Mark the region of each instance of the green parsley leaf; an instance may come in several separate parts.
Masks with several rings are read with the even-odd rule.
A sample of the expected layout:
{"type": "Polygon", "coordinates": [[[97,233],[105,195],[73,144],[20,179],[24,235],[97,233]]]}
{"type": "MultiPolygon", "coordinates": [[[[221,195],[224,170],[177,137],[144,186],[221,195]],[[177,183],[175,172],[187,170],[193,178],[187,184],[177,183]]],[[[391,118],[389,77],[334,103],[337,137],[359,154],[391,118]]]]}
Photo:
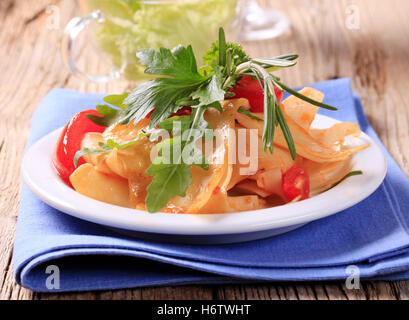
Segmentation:
{"type": "Polygon", "coordinates": [[[132,121],[136,123],[145,118],[153,109],[154,111],[150,117],[151,118],[150,127],[154,127],[181,108],[183,106],[176,104],[179,100],[187,97],[201,85],[205,80],[198,82],[193,82],[170,78],[157,78],[141,85],[134,90],[128,97],[125,102],[130,104],[125,111],[123,117],[119,119],[121,124],[126,124],[132,121]]]}
{"type": "Polygon", "coordinates": [[[137,53],[137,57],[139,58],[141,64],[147,67],[145,73],[149,74],[169,76],[176,79],[196,81],[202,81],[202,76],[198,73],[196,61],[191,45],[184,47],[180,45],[171,50],[164,48],[160,48],[159,52],[152,49],[142,50],[137,53]]]}
{"type": "Polygon", "coordinates": [[[221,110],[220,104],[212,105],[215,103],[224,100],[225,92],[222,88],[223,80],[223,76],[220,70],[217,66],[214,66],[215,73],[212,77],[209,83],[203,86],[198,90],[191,95],[193,99],[199,100],[199,106],[207,106],[211,105],[216,107],[220,112],[221,110]]]}
{"type": "Polygon", "coordinates": [[[172,50],[161,48],[159,52],[150,49],[138,52],[138,56],[142,64],[148,68],[144,72],[151,74],[166,76],[166,78],[157,78],[141,85],[134,90],[124,101],[128,106],[120,120],[121,123],[126,124],[132,121],[138,122],[145,117],[150,112],[154,110],[151,116],[150,126],[154,127],[167,118],[182,107],[178,102],[185,100],[195,91],[208,81],[210,77],[198,74],[196,62],[191,45],[186,48],[179,46],[172,50]]]}

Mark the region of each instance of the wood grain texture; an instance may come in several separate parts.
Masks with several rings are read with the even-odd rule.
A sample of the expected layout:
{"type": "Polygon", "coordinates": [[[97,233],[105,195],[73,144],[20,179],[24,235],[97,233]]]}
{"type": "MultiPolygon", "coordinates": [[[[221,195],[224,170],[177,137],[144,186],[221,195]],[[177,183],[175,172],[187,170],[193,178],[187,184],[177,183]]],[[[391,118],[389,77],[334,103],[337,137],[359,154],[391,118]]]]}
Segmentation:
{"type": "MultiPolygon", "coordinates": [[[[267,283],[252,285],[220,285],[146,288],[98,292],[55,294],[44,294],[34,293],[15,284],[12,272],[12,255],[14,234],[20,195],[20,165],[29,130],[30,119],[35,108],[43,96],[54,87],[62,87],[87,92],[119,92],[132,88],[132,84],[121,81],[104,84],[89,83],[73,77],[63,66],[59,50],[59,40],[64,25],[74,16],[80,13],[73,0],[0,0],[0,102],[0,202],[0,299],[240,299],[323,299],[409,299],[409,281],[379,282],[362,282],[360,290],[348,290],[343,282],[267,283]],[[60,29],[47,28],[48,16],[45,9],[50,5],[57,5],[60,15],[60,29]]],[[[409,177],[409,97],[407,88],[409,83],[409,22],[407,18],[409,2],[405,0],[358,0],[352,1],[293,0],[289,1],[259,1],[265,5],[284,11],[293,23],[291,29],[286,35],[274,40],[258,43],[244,43],[245,48],[254,56],[268,56],[289,52],[298,52],[301,56],[299,64],[294,68],[279,73],[293,87],[340,77],[351,77],[354,91],[361,96],[365,112],[382,141],[404,171],[409,177]],[[352,5],[359,10],[360,26],[358,30],[346,28],[347,10],[352,5]]],[[[103,70],[105,65],[99,60],[84,54],[81,65],[86,65],[89,71],[96,72],[103,70]]]]}

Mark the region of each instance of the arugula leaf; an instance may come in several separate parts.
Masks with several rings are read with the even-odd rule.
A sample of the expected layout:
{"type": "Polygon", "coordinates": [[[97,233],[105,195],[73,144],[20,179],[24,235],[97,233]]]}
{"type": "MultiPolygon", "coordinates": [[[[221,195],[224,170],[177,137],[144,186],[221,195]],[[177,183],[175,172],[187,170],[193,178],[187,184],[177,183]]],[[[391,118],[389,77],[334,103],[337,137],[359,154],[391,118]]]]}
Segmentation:
{"type": "Polygon", "coordinates": [[[123,149],[132,145],[143,136],[147,136],[145,135],[147,134],[141,133],[136,139],[122,143],[121,144],[117,143],[111,139],[108,139],[106,145],[110,150],[113,150],[115,148],[119,149],[123,149]]]}
{"type": "Polygon", "coordinates": [[[239,107],[238,112],[243,114],[252,119],[255,120],[263,122],[264,120],[258,117],[253,115],[249,110],[246,110],[241,107],[239,107]]]}
{"type": "Polygon", "coordinates": [[[202,138],[209,127],[203,116],[205,109],[211,106],[200,106],[195,108],[190,116],[172,117],[160,123],[159,127],[164,128],[170,131],[174,129],[174,121],[178,121],[182,118],[184,122],[180,125],[187,129],[178,135],[160,142],[156,146],[160,154],[153,162],[146,172],[147,176],[153,176],[153,180],[147,189],[147,196],[145,200],[146,207],[149,212],[156,212],[165,206],[171,198],[177,195],[184,197],[187,189],[190,185],[192,180],[190,165],[196,165],[207,171],[209,166],[203,154],[197,149],[196,144],[197,139],[202,138]],[[174,151],[179,152],[175,157],[174,151]]]}
{"type": "Polygon", "coordinates": [[[143,137],[149,137],[151,141],[157,140],[160,136],[156,133],[160,130],[153,130],[149,132],[141,132],[135,139],[121,143],[116,143],[113,139],[108,139],[106,143],[100,142],[98,144],[101,149],[96,149],[82,148],[81,150],[77,151],[74,157],[74,167],[77,168],[78,160],[82,157],[86,155],[93,154],[103,154],[111,152],[114,149],[123,149],[132,145],[137,141],[143,137]]]}
{"type": "Polygon", "coordinates": [[[93,154],[102,154],[110,152],[112,150],[100,149],[94,149],[84,148],[76,152],[73,162],[74,162],[74,167],[76,168],[78,164],[79,159],[84,156],[86,155],[93,154]]]}
{"type": "Polygon", "coordinates": [[[189,155],[187,163],[191,165],[196,165],[200,166],[203,170],[208,170],[209,166],[206,159],[200,150],[197,149],[196,142],[199,139],[203,137],[210,139],[213,139],[214,137],[213,131],[208,123],[204,118],[204,112],[206,108],[214,107],[211,105],[206,106],[202,106],[194,110],[192,114],[193,120],[191,127],[192,131],[188,131],[184,133],[187,142],[183,149],[183,152],[189,155]],[[206,130],[212,134],[210,136],[206,135],[206,130]]]}
{"type": "Polygon", "coordinates": [[[170,118],[163,120],[159,125],[159,127],[168,131],[175,135],[179,133],[183,132],[190,128],[191,125],[193,121],[192,117],[189,115],[185,115],[183,116],[174,116],[170,118]],[[179,132],[174,132],[175,130],[175,122],[179,122],[180,124],[179,132]]]}
{"type": "Polygon", "coordinates": [[[102,149],[94,149],[84,148],[76,152],[75,156],[74,157],[74,167],[77,167],[78,161],[80,158],[86,155],[93,154],[103,154],[111,152],[114,148],[121,149],[125,148],[135,143],[140,137],[136,139],[122,144],[115,143],[112,139],[108,139],[106,143],[100,142],[99,145],[102,149]]]}
{"type": "Polygon", "coordinates": [[[146,207],[149,212],[155,212],[166,206],[166,205],[170,199],[178,195],[183,197],[186,195],[186,191],[192,181],[192,177],[189,164],[182,163],[182,152],[183,144],[181,135],[179,135],[160,142],[156,146],[159,156],[155,158],[150,167],[146,170],[146,174],[153,177],[152,181],[147,189],[147,196],[145,200],[146,207]]]}
{"type": "MultiPolygon", "coordinates": [[[[169,118],[162,121],[159,125],[160,128],[166,130],[174,135],[180,135],[185,132],[190,128],[192,124],[194,119],[193,119],[192,115],[185,115],[183,116],[173,116],[169,118]],[[179,124],[176,123],[179,122],[179,124]]],[[[208,129],[212,130],[209,124],[203,119],[200,120],[203,122],[203,125],[206,125],[206,129],[208,129]]],[[[218,105],[214,104],[207,106],[209,107],[213,107],[217,109],[218,106],[221,106],[219,102],[218,105]]],[[[213,138],[213,135],[209,136],[205,136],[208,138],[213,138]]],[[[201,134],[200,137],[202,136],[201,134]]]]}
{"type": "Polygon", "coordinates": [[[205,158],[196,148],[193,142],[185,143],[182,140],[180,135],[176,137],[168,139],[159,143],[156,147],[161,151],[161,155],[156,158],[146,172],[147,176],[154,176],[147,189],[147,196],[145,200],[146,207],[149,212],[156,212],[168,204],[169,200],[178,195],[184,197],[188,188],[192,182],[192,177],[190,169],[191,165],[197,165],[206,170],[209,168],[205,158]],[[189,153],[189,163],[182,162],[182,152],[186,152],[186,148],[189,153]],[[173,150],[179,150],[180,152],[176,158],[174,157],[173,150]],[[164,152],[165,147],[169,152],[164,152]]]}
{"type": "Polygon", "coordinates": [[[109,95],[105,97],[104,98],[103,100],[108,103],[114,106],[118,107],[123,110],[126,109],[127,105],[123,103],[129,94],[129,93],[125,92],[127,93],[119,94],[109,95]]]}
{"type": "Polygon", "coordinates": [[[100,126],[107,127],[116,122],[118,118],[119,114],[119,110],[111,107],[107,105],[97,105],[96,108],[98,112],[99,112],[101,116],[89,114],[86,115],[88,119],[92,121],[94,123],[100,126]]]}
{"type": "MultiPolygon", "coordinates": [[[[193,119],[191,127],[192,130],[193,128],[193,132],[187,132],[186,136],[187,135],[191,135],[186,137],[186,141],[190,142],[192,140],[191,139],[195,141],[199,138],[203,137],[206,133],[206,129],[208,129],[212,130],[210,126],[206,120],[204,118],[204,113],[207,108],[215,107],[215,103],[205,106],[201,106],[193,110],[192,115],[191,115],[193,119]]],[[[210,137],[213,138],[213,135],[210,137]]]]}
{"type": "Polygon", "coordinates": [[[183,197],[186,195],[186,191],[192,182],[192,177],[190,169],[190,165],[184,164],[153,164],[147,169],[146,174],[153,177],[152,181],[147,189],[147,196],[145,200],[147,210],[150,212],[156,212],[165,206],[172,197],[179,196],[183,197]]]}
{"type": "Polygon", "coordinates": [[[96,108],[99,113],[102,116],[87,114],[86,117],[96,124],[102,126],[107,127],[117,122],[123,110],[125,110],[127,106],[126,104],[123,104],[124,99],[128,96],[128,92],[123,94],[115,95],[111,95],[104,97],[104,101],[110,104],[119,108],[120,109],[114,108],[108,105],[97,105],[96,108]]]}

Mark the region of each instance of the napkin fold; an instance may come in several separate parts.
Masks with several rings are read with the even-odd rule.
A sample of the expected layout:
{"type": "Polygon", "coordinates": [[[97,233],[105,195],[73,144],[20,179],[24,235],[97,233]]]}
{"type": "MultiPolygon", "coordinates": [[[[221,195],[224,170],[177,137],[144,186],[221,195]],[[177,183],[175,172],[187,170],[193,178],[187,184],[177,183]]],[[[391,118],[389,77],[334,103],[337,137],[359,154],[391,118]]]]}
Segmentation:
{"type": "MultiPolygon", "coordinates": [[[[14,249],[14,273],[16,281],[23,286],[36,291],[74,291],[199,283],[227,283],[294,280],[323,280],[344,279],[357,270],[361,278],[380,279],[409,279],[409,181],[396,163],[383,147],[388,161],[388,171],[385,181],[371,196],[353,207],[326,218],[312,222],[297,230],[271,238],[244,243],[206,246],[163,243],[141,240],[120,235],[101,226],[71,217],[45,204],[35,196],[23,185],[14,249]],[[58,270],[60,283],[50,287],[48,280],[58,270]],[[352,264],[360,269],[351,269],[352,264]]],[[[86,94],[64,89],[53,89],[42,101],[33,116],[27,148],[48,133],[62,126],[76,113],[102,103],[103,94],[86,94]]],[[[352,94],[349,79],[338,79],[310,85],[325,93],[325,102],[339,107],[339,111],[320,110],[320,113],[345,121],[355,122],[380,145],[381,143],[365,117],[359,98],[352,94]]]]}

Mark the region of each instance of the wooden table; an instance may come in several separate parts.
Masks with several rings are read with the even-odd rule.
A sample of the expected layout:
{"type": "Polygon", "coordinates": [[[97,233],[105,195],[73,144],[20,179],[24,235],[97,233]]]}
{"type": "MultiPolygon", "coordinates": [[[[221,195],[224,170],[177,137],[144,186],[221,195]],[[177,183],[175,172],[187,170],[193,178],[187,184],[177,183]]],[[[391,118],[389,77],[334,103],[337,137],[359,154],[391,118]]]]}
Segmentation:
{"type": "MultiPolygon", "coordinates": [[[[131,89],[133,85],[122,81],[117,81],[107,84],[90,83],[72,76],[63,66],[59,50],[59,38],[67,20],[81,13],[73,0],[0,0],[0,7],[0,248],[0,299],[218,299],[409,299],[409,281],[381,282],[362,282],[360,290],[348,290],[343,282],[279,283],[266,283],[258,285],[214,285],[150,288],[97,292],[57,294],[39,294],[18,286],[14,281],[12,267],[13,241],[20,196],[20,165],[28,133],[31,116],[38,103],[48,91],[55,87],[62,87],[87,92],[118,92],[131,89]],[[58,11],[60,21],[53,19],[47,11],[58,11]]],[[[409,22],[407,18],[409,2],[405,0],[384,1],[380,0],[329,1],[317,0],[311,1],[294,0],[290,1],[265,1],[264,5],[269,5],[285,12],[292,20],[292,29],[288,34],[278,39],[259,43],[244,43],[245,47],[252,56],[271,56],[282,53],[298,52],[301,56],[298,66],[280,73],[287,83],[294,86],[341,77],[351,77],[354,91],[361,95],[366,115],[381,139],[403,170],[409,174],[409,22]],[[358,20],[352,18],[353,11],[358,13],[358,20]]],[[[89,59],[84,62],[91,71],[97,72],[103,68],[102,62],[96,59],[89,59]]]]}

